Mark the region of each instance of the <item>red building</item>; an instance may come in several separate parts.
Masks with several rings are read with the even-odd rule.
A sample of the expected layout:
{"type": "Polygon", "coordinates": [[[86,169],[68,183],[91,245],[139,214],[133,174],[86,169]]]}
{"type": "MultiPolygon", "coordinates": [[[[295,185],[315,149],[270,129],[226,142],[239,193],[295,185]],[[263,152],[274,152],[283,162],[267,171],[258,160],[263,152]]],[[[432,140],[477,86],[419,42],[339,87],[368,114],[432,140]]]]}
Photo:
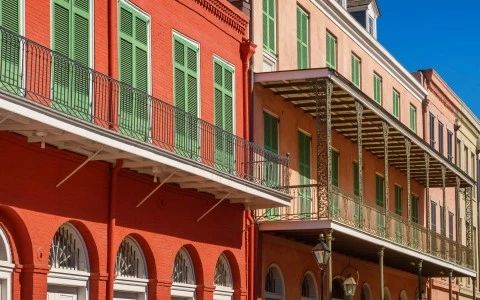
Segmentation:
{"type": "Polygon", "coordinates": [[[225,0],[178,0],[156,1],[134,0],[0,0],[0,7],[0,167],[0,299],[215,299],[253,299],[254,235],[250,210],[289,204],[290,197],[273,182],[282,182],[281,186],[288,186],[288,159],[248,142],[248,63],[254,47],[244,39],[249,19],[225,0]]]}

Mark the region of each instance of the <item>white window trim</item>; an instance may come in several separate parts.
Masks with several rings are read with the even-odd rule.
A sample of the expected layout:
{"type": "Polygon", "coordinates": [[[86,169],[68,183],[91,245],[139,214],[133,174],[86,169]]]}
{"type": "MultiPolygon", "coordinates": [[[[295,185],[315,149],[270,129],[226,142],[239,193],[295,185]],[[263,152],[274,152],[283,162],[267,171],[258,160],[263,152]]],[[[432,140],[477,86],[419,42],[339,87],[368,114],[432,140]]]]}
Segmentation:
{"type": "Polygon", "coordinates": [[[285,296],[286,291],[285,282],[282,271],[278,265],[274,263],[269,266],[265,274],[263,274],[263,280],[265,280],[269,270],[272,268],[275,268],[279,274],[281,281],[283,292],[283,294],[267,292],[266,292],[264,288],[263,291],[264,294],[263,299],[268,298],[281,300],[285,300],[286,299],[285,296]]]}
{"type": "Polygon", "coordinates": [[[171,289],[171,293],[170,291],[171,296],[180,297],[185,297],[193,299],[197,298],[195,297],[196,285],[177,283],[173,283],[171,289]]]}
{"type": "Polygon", "coordinates": [[[8,239],[4,231],[0,226],[0,238],[4,245],[6,251],[7,261],[0,261],[0,280],[4,281],[6,290],[4,294],[0,294],[0,298],[5,295],[6,299],[8,300],[12,299],[12,273],[14,268],[14,264],[12,264],[12,260],[11,249],[8,239]]]}
{"type": "MultiPolygon", "coordinates": [[[[263,58],[264,62],[266,59],[269,64],[270,62],[273,67],[273,71],[277,71],[277,57],[271,53],[265,50],[263,50],[263,58]]],[[[265,70],[263,70],[263,65],[262,67],[262,71],[265,72],[265,70]]]]}

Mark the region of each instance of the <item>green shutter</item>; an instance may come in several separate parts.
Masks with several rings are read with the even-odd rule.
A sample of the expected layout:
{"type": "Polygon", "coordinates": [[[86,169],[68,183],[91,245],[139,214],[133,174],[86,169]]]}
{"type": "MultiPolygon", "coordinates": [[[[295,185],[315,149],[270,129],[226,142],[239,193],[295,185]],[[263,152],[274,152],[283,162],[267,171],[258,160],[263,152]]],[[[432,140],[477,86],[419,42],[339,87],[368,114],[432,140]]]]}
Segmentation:
{"type": "MultiPolygon", "coordinates": [[[[278,145],[278,132],[278,119],[268,113],[264,112],[263,114],[264,126],[263,130],[264,134],[264,146],[265,150],[278,154],[279,150],[278,145]]],[[[279,185],[278,166],[265,162],[263,169],[264,174],[263,179],[264,183],[268,186],[274,187],[279,185]]],[[[267,210],[266,215],[271,219],[277,218],[279,213],[279,208],[272,208],[267,210]]]]}
{"type": "Polygon", "coordinates": [[[339,153],[333,150],[332,151],[332,174],[332,185],[336,187],[340,186],[339,185],[339,153]]]}
{"type": "MultiPolygon", "coordinates": [[[[22,85],[22,80],[20,58],[20,43],[18,38],[16,35],[3,31],[0,43],[0,58],[1,62],[0,73],[0,88],[17,94],[20,93],[22,85]]],[[[0,21],[2,26],[17,34],[20,33],[19,0],[2,0],[0,3],[0,21]]]]}
{"type": "Polygon", "coordinates": [[[414,195],[413,194],[411,198],[412,204],[412,220],[414,223],[418,223],[419,219],[417,218],[419,217],[418,214],[419,207],[418,206],[418,197],[414,195]]]}
{"type": "Polygon", "coordinates": [[[376,175],[376,204],[381,207],[385,206],[384,205],[384,178],[378,175],[376,175]]]}
{"type": "Polygon", "coordinates": [[[382,104],[382,79],[376,74],[374,74],[374,99],[378,104],[382,104]]]}
{"type": "Polygon", "coordinates": [[[299,7],[297,7],[297,67],[300,69],[304,69],[308,68],[308,63],[309,65],[308,58],[308,16],[306,12],[299,7]]]}
{"type": "Polygon", "coordinates": [[[327,57],[327,67],[331,68],[336,69],[336,43],[336,38],[332,36],[328,31],[326,39],[327,43],[326,49],[327,57]]]}
{"type": "Polygon", "coordinates": [[[395,186],[395,212],[396,214],[401,216],[402,214],[402,188],[396,185],[395,186]]]}
{"type": "MultiPolygon", "coordinates": [[[[299,172],[299,181],[300,185],[310,185],[311,165],[310,161],[311,151],[311,146],[310,137],[303,133],[299,131],[298,134],[299,172]]],[[[312,211],[311,209],[312,199],[310,191],[310,187],[304,187],[299,189],[299,197],[301,214],[305,217],[309,217],[312,211]]]]}
{"type": "Polygon", "coordinates": [[[198,57],[198,46],[177,35],[174,35],[173,42],[174,86],[174,100],[176,108],[175,119],[175,130],[176,150],[179,154],[196,159],[198,158],[198,128],[197,124],[198,108],[198,86],[199,82],[198,57]]]}
{"type": "Polygon", "coordinates": [[[60,54],[54,54],[53,61],[53,106],[57,109],[69,114],[88,120],[90,116],[91,105],[89,97],[90,81],[90,70],[88,69],[90,58],[90,21],[89,0],[73,0],[69,2],[62,0],[53,0],[53,50],[60,54]],[[75,60],[75,63],[70,62],[69,59],[75,60]]]}
{"type": "Polygon", "coordinates": [[[141,140],[147,140],[149,131],[149,99],[148,92],[149,88],[148,75],[149,54],[148,47],[148,18],[132,8],[121,2],[119,12],[119,78],[122,83],[120,87],[120,105],[119,114],[120,132],[141,140]]]}
{"type": "Polygon", "coordinates": [[[359,58],[352,54],[351,61],[352,67],[351,65],[352,73],[352,82],[356,87],[360,88],[361,69],[361,65],[360,60],[359,58]]]}
{"type": "Polygon", "coordinates": [[[265,50],[273,54],[276,54],[276,25],[275,4],[276,0],[263,0],[263,45],[265,50]]]}
{"type": "Polygon", "coordinates": [[[415,132],[416,132],[416,108],[412,105],[410,105],[410,129],[415,132]]]}
{"type": "Polygon", "coordinates": [[[234,169],[234,149],[233,140],[230,134],[233,134],[233,87],[234,69],[230,66],[215,57],[214,62],[214,116],[216,128],[218,128],[215,134],[215,166],[227,172],[232,172],[234,169]]]}
{"type": "Polygon", "coordinates": [[[359,165],[357,162],[353,162],[353,176],[354,190],[354,194],[355,196],[359,196],[359,165]]]}
{"type": "Polygon", "coordinates": [[[393,114],[398,120],[400,117],[400,96],[398,92],[394,90],[393,93],[393,114]]]}

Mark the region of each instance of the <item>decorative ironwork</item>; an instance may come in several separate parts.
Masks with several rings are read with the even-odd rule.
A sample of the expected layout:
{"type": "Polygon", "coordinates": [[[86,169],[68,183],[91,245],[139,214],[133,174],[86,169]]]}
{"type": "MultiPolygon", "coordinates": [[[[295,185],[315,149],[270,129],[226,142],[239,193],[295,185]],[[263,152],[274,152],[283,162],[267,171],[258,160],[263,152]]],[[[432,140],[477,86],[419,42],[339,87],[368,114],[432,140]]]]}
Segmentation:
{"type": "Polygon", "coordinates": [[[126,238],[122,242],[117,253],[116,259],[115,272],[116,276],[137,278],[141,278],[141,273],[140,266],[142,265],[141,260],[141,254],[137,247],[130,239],[126,238]]]}
{"type": "Polygon", "coordinates": [[[48,107],[52,110],[89,123],[96,126],[143,142],[162,150],[190,159],[209,168],[264,186],[284,192],[288,192],[288,158],[268,150],[201,119],[192,114],[152,96],[146,92],[119,81],[86,66],[61,54],[14,33],[0,26],[0,39],[4,50],[15,59],[17,63],[8,63],[0,69],[0,92],[21,96],[26,100],[48,107]],[[121,110],[125,101],[137,109],[133,116],[127,118],[121,110]],[[273,169],[278,182],[272,185],[266,173],[266,169],[273,169]],[[68,88],[57,82],[68,82],[70,79],[72,88],[68,88]],[[201,136],[201,144],[196,140],[201,136]]]}
{"type": "MultiPolygon", "coordinates": [[[[430,235],[430,182],[430,157],[428,153],[424,153],[425,166],[426,174],[425,195],[425,207],[424,205],[426,212],[426,223],[427,237],[431,236],[430,235]]],[[[430,238],[427,238],[427,251],[430,251],[431,247],[431,242],[430,238]]]]}
{"type": "MultiPolygon", "coordinates": [[[[411,167],[410,163],[411,159],[411,142],[409,139],[405,138],[405,150],[406,154],[407,172],[407,219],[408,227],[410,228],[412,217],[411,196],[411,167]]],[[[408,232],[408,240],[410,240],[410,229],[408,232]]]]}
{"type": "Polygon", "coordinates": [[[467,263],[471,265],[473,265],[473,243],[472,239],[473,231],[473,220],[472,207],[473,205],[472,200],[473,202],[472,195],[472,187],[466,187],[465,190],[465,206],[466,230],[466,236],[467,258],[467,263]]]}
{"type": "Polygon", "coordinates": [[[232,287],[232,278],[229,265],[228,266],[228,262],[226,259],[222,254],[217,261],[215,269],[214,278],[214,283],[216,286],[231,287],[232,287]]]}
{"type": "MultiPolygon", "coordinates": [[[[358,191],[359,203],[360,207],[363,206],[364,197],[363,186],[363,156],[362,149],[363,145],[362,132],[363,110],[363,105],[358,101],[355,102],[357,121],[357,142],[358,164],[358,183],[359,181],[358,191]]],[[[364,211],[360,210],[358,215],[359,223],[363,225],[363,212],[364,211]]]]}
{"type": "Polygon", "coordinates": [[[193,274],[193,267],[190,258],[185,250],[181,249],[177,254],[175,258],[173,271],[172,276],[172,280],[174,283],[191,284],[195,284],[195,280],[193,274]]]}
{"type": "Polygon", "coordinates": [[[75,236],[76,236],[68,227],[63,226],[58,229],[53,238],[50,249],[49,260],[49,265],[53,268],[57,268],[73,270],[79,270],[80,250],[80,243],[75,236]]]}
{"type": "MultiPolygon", "coordinates": [[[[461,181],[459,177],[457,175],[456,179],[455,196],[455,201],[456,227],[456,237],[457,237],[456,241],[457,245],[457,249],[460,249],[461,245],[461,238],[460,240],[461,235],[461,231],[460,212],[460,201],[461,185],[461,181]]],[[[457,260],[461,262],[461,252],[457,250],[457,260]]]]}
{"type": "Polygon", "coordinates": [[[442,253],[445,253],[446,248],[446,213],[447,209],[446,204],[446,194],[445,190],[446,184],[446,167],[443,165],[441,165],[442,179],[442,201],[443,211],[441,211],[442,215],[443,222],[441,230],[442,235],[441,246],[442,253]]]}
{"type": "MultiPolygon", "coordinates": [[[[388,151],[389,127],[389,124],[385,122],[382,122],[383,135],[384,143],[384,186],[385,201],[384,204],[385,215],[388,219],[389,209],[389,172],[388,151]]],[[[388,235],[389,229],[389,224],[388,221],[385,225],[385,228],[388,235]]]]}
{"type": "Polygon", "coordinates": [[[329,80],[325,80],[321,81],[317,79],[312,81],[312,87],[316,100],[316,118],[317,150],[317,175],[318,191],[317,198],[319,211],[318,212],[318,218],[328,218],[330,213],[330,202],[332,187],[332,156],[331,151],[332,147],[331,122],[331,99],[333,88],[332,82],[329,80]],[[325,83],[322,89],[321,83],[325,83]]]}

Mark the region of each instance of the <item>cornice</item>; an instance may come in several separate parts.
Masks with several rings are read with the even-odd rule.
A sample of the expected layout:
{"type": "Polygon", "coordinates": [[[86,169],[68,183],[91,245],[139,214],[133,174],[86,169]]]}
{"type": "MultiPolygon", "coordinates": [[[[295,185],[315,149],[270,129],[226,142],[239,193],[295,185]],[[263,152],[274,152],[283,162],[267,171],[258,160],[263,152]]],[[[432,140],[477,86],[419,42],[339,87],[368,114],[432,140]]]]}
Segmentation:
{"type": "Polygon", "coordinates": [[[327,0],[309,0],[321,11],[360,47],[366,52],[396,80],[418,100],[421,101],[427,96],[427,92],[412,74],[405,69],[379,42],[369,35],[363,27],[344,9],[335,1],[327,0]]]}
{"type": "Polygon", "coordinates": [[[246,35],[249,19],[249,18],[231,4],[226,2],[222,0],[176,0],[179,2],[183,3],[187,6],[191,6],[191,2],[194,2],[200,6],[220,21],[228,26],[236,32],[244,36],[246,35]]]}

